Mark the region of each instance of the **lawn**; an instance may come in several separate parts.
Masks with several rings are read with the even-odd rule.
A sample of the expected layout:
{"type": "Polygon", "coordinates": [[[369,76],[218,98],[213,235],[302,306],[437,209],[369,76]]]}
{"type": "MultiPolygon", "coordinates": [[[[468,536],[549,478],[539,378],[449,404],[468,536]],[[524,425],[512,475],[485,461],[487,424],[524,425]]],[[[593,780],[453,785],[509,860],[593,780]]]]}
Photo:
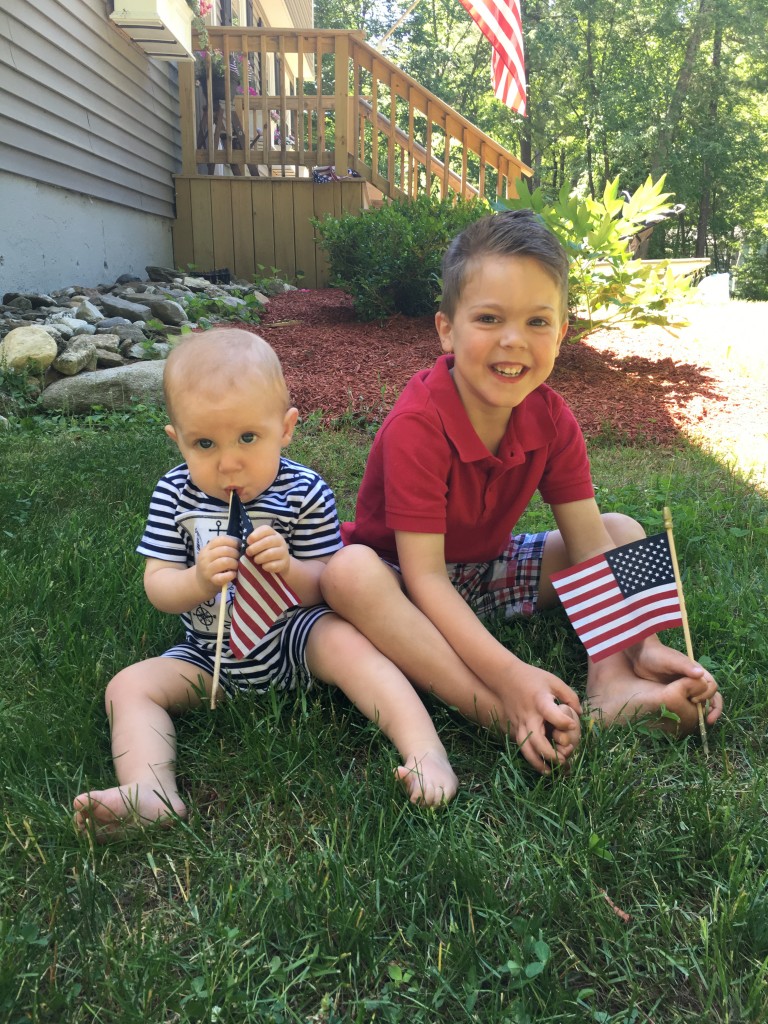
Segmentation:
{"type": "MultiPolygon", "coordinates": [[[[133,554],[153,484],[174,458],[157,416],[147,413],[97,422],[36,423],[4,434],[0,462],[0,570],[9,658],[2,698],[2,860],[0,864],[0,1020],[11,1022],[362,1024],[366,1022],[515,1024],[717,1022],[762,1024],[768,1017],[768,884],[766,880],[768,613],[766,609],[768,499],[710,452],[635,448],[598,438],[591,451],[602,508],[629,512],[651,531],[661,529],[661,508],[671,504],[695,651],[718,676],[726,701],[726,715],[710,733],[708,760],[697,736],[676,744],[638,724],[618,731],[588,728],[570,774],[542,779],[515,753],[435,704],[433,713],[462,783],[456,802],[437,812],[408,806],[391,778],[397,755],[372,725],[326,689],[196,710],[179,722],[179,770],[192,815],[168,831],[149,830],[102,848],[74,834],[70,802],[84,788],[112,783],[102,691],[118,667],[161,651],[178,635],[177,620],[152,610],[143,596],[140,560],[133,554]]],[[[349,516],[372,433],[352,420],[327,429],[310,416],[289,454],[316,467],[336,489],[342,516],[349,516]]],[[[553,612],[532,624],[497,624],[496,634],[522,657],[547,666],[583,691],[585,657],[561,615],[553,612]]],[[[550,526],[547,508],[535,504],[523,525],[550,526]]],[[[683,648],[679,629],[667,640],[683,648]]]]}

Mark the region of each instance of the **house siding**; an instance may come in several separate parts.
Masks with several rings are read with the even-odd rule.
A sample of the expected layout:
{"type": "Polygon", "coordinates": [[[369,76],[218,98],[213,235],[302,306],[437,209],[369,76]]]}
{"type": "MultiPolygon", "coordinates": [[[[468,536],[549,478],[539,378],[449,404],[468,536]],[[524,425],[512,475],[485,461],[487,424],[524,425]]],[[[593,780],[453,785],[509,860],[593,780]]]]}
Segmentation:
{"type": "Polygon", "coordinates": [[[51,0],[35,2],[0,0],[0,138],[0,169],[113,202],[165,216],[174,216],[172,174],[180,165],[177,71],[175,64],[151,61],[110,22],[103,0],[73,0],[68,6],[51,0]]]}

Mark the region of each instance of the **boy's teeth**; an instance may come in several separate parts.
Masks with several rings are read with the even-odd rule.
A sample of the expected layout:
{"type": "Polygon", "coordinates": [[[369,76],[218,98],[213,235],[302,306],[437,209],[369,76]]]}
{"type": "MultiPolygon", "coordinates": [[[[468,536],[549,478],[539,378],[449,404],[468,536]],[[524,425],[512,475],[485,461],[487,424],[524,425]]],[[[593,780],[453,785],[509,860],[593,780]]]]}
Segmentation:
{"type": "Polygon", "coordinates": [[[516,377],[520,375],[523,371],[523,367],[513,370],[505,369],[500,367],[496,367],[496,372],[509,377],[516,377]]]}

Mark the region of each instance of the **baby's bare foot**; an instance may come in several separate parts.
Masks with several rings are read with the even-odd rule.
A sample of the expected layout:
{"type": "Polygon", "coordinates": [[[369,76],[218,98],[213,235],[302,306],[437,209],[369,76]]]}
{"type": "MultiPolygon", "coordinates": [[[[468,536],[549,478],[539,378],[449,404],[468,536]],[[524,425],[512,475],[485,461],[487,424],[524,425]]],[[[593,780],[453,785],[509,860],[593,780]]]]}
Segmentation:
{"type": "Polygon", "coordinates": [[[403,786],[411,802],[426,806],[437,806],[450,801],[458,790],[458,780],[444,751],[428,751],[420,756],[412,755],[406,759],[405,764],[395,769],[395,776],[403,786]]]}
{"type": "Polygon", "coordinates": [[[177,793],[163,795],[149,783],[135,783],[103,790],[97,790],[84,793],[74,799],[75,827],[82,832],[92,831],[97,841],[104,842],[121,835],[132,828],[156,823],[171,825],[174,816],[186,817],[186,807],[177,793]]]}

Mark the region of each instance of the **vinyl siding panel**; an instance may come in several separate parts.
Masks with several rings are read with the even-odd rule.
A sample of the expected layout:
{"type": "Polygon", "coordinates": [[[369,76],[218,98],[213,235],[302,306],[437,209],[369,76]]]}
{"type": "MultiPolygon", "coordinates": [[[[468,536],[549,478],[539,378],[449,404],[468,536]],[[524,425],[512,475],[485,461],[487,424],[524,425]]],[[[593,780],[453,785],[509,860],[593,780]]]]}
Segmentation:
{"type": "Polygon", "coordinates": [[[175,64],[151,60],[110,22],[104,0],[72,0],[66,5],[55,0],[40,0],[35,4],[19,0],[0,0],[0,169],[50,185],[66,188],[98,199],[169,218],[174,216],[174,190],[172,174],[180,169],[177,70],[175,64]]]}

